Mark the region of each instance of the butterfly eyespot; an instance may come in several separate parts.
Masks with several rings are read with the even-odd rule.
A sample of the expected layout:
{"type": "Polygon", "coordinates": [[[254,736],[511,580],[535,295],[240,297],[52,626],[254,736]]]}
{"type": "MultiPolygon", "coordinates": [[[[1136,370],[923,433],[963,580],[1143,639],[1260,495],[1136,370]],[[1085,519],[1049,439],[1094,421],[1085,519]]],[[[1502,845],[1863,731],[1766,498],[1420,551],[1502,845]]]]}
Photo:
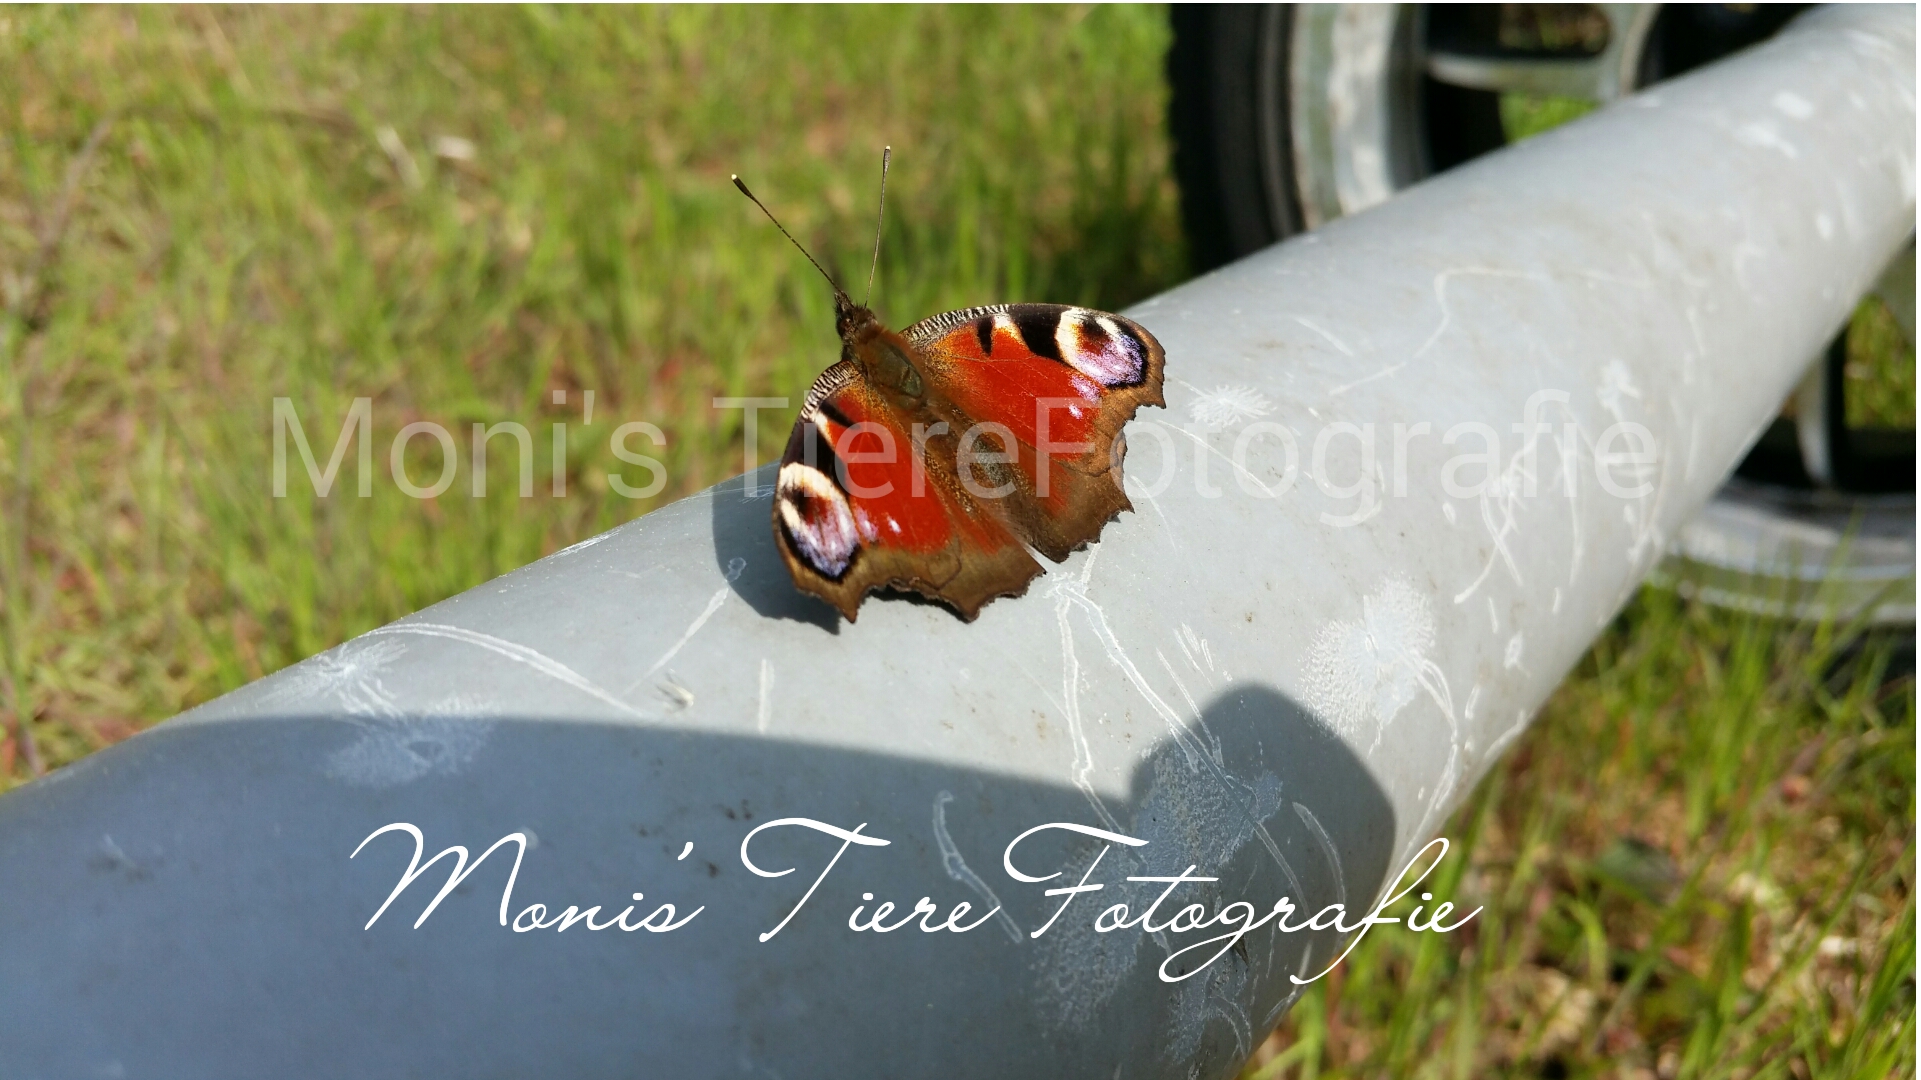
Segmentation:
{"type": "Polygon", "coordinates": [[[776,491],[776,512],[794,546],[814,569],[828,578],[837,579],[847,572],[859,542],[858,527],[845,497],[831,479],[818,470],[799,463],[783,464],[778,476],[776,491]]]}
{"type": "Polygon", "coordinates": [[[1056,334],[1056,343],[1063,359],[1073,368],[1107,388],[1116,388],[1140,385],[1145,378],[1146,354],[1144,346],[1132,332],[1107,316],[1077,309],[1062,314],[1056,334]]]}

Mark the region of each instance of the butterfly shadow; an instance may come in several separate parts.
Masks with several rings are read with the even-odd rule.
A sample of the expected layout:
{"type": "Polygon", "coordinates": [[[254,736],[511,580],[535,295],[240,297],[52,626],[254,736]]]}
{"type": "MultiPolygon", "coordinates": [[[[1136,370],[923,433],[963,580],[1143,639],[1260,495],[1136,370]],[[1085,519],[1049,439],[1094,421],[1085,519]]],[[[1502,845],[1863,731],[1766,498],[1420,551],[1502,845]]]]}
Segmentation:
{"type": "Polygon", "coordinates": [[[711,526],[716,562],[735,593],[761,616],[805,622],[837,636],[841,621],[839,613],[825,603],[798,590],[780,552],[771,527],[772,497],[778,464],[770,464],[716,485],[711,496],[711,526]]]}

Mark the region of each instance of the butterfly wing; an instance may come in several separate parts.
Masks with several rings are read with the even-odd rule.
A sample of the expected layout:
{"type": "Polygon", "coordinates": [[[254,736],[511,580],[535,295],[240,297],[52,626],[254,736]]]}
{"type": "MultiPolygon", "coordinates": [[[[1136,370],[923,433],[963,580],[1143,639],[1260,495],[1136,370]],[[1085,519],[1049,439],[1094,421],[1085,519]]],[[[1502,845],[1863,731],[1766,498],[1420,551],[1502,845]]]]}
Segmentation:
{"type": "MultiPolygon", "coordinates": [[[[1122,316],[1064,305],[1012,304],[950,312],[913,325],[901,335],[917,351],[917,365],[930,385],[930,408],[944,414],[955,431],[999,425],[974,443],[1015,457],[1013,473],[986,487],[1013,485],[1013,489],[993,504],[996,514],[1033,547],[1057,562],[1098,536],[1103,525],[1130,505],[1122,486],[1123,427],[1141,405],[1165,406],[1162,391],[1164,352],[1147,330],[1122,316]]],[[[929,459],[956,459],[929,453],[929,459]]]]}
{"type": "Polygon", "coordinates": [[[966,491],[937,453],[930,462],[916,447],[916,424],[862,379],[857,363],[844,359],[822,374],[808,393],[782,459],[776,486],[773,525],[781,552],[798,587],[833,604],[851,622],[865,593],[885,586],[911,590],[950,605],[970,622],[993,597],[1020,595],[1041,569],[999,518],[966,491]]]}

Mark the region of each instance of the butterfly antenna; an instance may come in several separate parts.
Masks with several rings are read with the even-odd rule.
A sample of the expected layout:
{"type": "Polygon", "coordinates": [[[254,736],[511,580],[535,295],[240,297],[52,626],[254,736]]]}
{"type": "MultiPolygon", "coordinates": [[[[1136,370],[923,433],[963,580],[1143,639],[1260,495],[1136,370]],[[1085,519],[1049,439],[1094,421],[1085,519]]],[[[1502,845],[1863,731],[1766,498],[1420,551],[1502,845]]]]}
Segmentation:
{"type": "Polygon", "coordinates": [[[829,283],[837,295],[842,294],[842,290],[828,273],[800,243],[792,235],[751,191],[737,175],[732,175],[731,180],[741,193],[755,203],[783,235],[798,249],[829,283]]]}
{"type": "Polygon", "coordinates": [[[885,187],[889,163],[891,158],[891,145],[883,148],[883,158],[880,189],[879,209],[877,216],[876,238],[866,297],[863,302],[863,306],[869,306],[880,252],[882,236],[882,226],[884,222],[885,187]]]}

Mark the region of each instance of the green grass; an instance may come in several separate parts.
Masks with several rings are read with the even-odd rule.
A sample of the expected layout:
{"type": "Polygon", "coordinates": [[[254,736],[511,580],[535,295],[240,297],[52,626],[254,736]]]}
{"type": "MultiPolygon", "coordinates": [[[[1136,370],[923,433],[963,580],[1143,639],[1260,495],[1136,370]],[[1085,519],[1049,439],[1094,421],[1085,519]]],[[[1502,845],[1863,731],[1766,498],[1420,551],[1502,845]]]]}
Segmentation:
{"type": "MultiPolygon", "coordinates": [[[[894,325],[965,303],[1037,298],[1117,307],[1176,283],[1184,272],[1162,115],[1166,14],[1157,8],[933,9],[12,9],[0,10],[0,576],[4,621],[0,789],[34,773],[17,731],[23,713],[42,767],[55,767],[226,690],[739,471],[741,414],[711,409],[713,395],[797,395],[837,353],[824,285],[726,182],[739,171],[828,265],[855,281],[866,269],[879,145],[896,148],[877,307],[894,325]],[[408,499],[385,478],[387,441],[416,418],[448,425],[520,420],[536,434],[535,496],[517,498],[508,444],[495,440],[490,494],[408,499]],[[373,399],[376,494],[313,499],[295,461],[289,499],[270,498],[271,399],[291,397],[323,456],[352,398],[373,399]],[[607,434],[635,418],[666,430],[667,489],[644,501],[610,491],[607,434]],[[550,496],[546,430],[569,423],[568,497],[550,496]]],[[[1491,905],[1472,929],[1449,937],[1374,934],[1263,1049],[1267,1075],[1913,1075],[1913,681],[1879,679],[1868,651],[1830,675],[1835,642],[1646,594],[1610,632],[1449,829],[1467,845],[1447,888],[1491,905]]],[[[762,457],[776,453],[792,414],[766,414],[756,432],[762,457]]],[[[438,467],[421,439],[413,477],[438,467]]]]}
{"type": "Polygon", "coordinates": [[[1887,679],[1891,643],[1701,609],[1650,589],[1615,622],[1521,740],[1443,830],[1457,841],[1432,891],[1485,911],[1451,936],[1376,933],[1363,940],[1341,970],[1303,997],[1243,1078],[1715,1077],[1879,1077],[1914,1074],[1914,679],[1887,679]]]}
{"type": "Polygon", "coordinates": [[[1507,93],[1500,96],[1499,107],[1503,131],[1510,142],[1517,142],[1586,115],[1599,106],[1594,102],[1575,98],[1515,93],[1507,93]]]}
{"type": "Polygon", "coordinates": [[[1887,304],[1872,296],[1858,305],[1847,331],[1847,358],[1844,370],[1844,405],[1846,424],[1851,428],[1882,428],[1913,431],[1916,424],[1916,349],[1887,304]]]}

